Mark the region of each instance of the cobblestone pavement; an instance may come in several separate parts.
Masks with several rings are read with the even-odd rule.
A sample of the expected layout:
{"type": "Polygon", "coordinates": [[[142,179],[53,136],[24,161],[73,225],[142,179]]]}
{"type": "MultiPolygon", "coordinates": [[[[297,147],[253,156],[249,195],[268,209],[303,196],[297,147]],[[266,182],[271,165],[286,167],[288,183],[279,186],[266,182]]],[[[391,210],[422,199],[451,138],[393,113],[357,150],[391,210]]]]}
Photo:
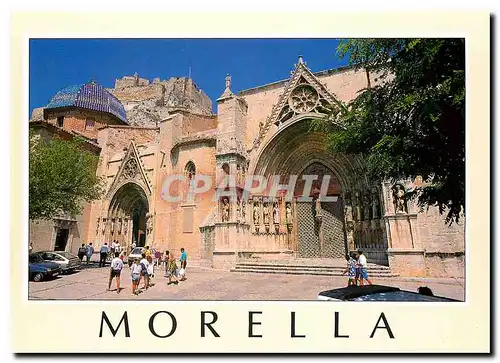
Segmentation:
{"type": "MultiPolygon", "coordinates": [[[[318,293],[322,291],[345,286],[346,278],[341,277],[298,275],[239,273],[209,269],[200,267],[188,267],[186,281],[182,281],[177,285],[167,285],[168,280],[164,278],[164,268],[158,269],[152,281],[155,285],[135,296],[131,294],[131,284],[130,271],[127,265],[122,273],[121,291],[118,295],[116,291],[106,291],[110,267],[100,268],[95,265],[90,265],[72,274],[63,275],[51,280],[40,282],[29,282],[29,299],[66,299],[73,300],[88,299],[113,300],[117,299],[124,300],[315,300],[318,293]]],[[[465,299],[464,280],[444,279],[426,279],[392,278],[390,279],[374,279],[373,283],[394,286],[414,292],[420,286],[429,286],[435,294],[461,300],[465,299]]],[[[111,289],[117,289],[114,280],[111,289]]]]}

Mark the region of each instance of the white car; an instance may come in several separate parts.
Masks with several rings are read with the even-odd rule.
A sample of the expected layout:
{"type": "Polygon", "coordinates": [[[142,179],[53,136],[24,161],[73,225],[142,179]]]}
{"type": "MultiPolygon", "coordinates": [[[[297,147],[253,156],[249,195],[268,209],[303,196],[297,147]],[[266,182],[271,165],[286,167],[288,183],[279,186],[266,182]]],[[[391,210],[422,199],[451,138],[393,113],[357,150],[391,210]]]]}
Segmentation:
{"type": "Polygon", "coordinates": [[[128,254],[127,260],[129,267],[131,266],[135,259],[139,259],[140,261],[142,258],[142,254],[147,250],[143,247],[137,247],[133,249],[129,255],[128,254]]]}
{"type": "Polygon", "coordinates": [[[67,252],[63,251],[45,251],[41,252],[36,252],[44,261],[57,263],[61,268],[63,273],[69,273],[81,268],[81,261],[77,256],[67,252]]]}

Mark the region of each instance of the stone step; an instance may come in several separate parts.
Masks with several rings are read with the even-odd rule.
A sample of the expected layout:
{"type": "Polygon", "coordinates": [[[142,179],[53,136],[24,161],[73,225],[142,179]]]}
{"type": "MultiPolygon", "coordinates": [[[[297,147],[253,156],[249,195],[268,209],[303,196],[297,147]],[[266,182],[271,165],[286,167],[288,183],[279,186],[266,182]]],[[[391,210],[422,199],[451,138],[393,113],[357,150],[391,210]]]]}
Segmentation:
{"type": "MultiPolygon", "coordinates": [[[[348,277],[342,274],[343,271],[333,270],[301,270],[297,269],[291,270],[283,269],[261,268],[241,268],[236,267],[230,270],[230,272],[243,273],[251,273],[274,274],[303,275],[331,276],[341,276],[348,277]]],[[[389,272],[369,272],[370,279],[372,277],[382,277],[386,278],[397,277],[400,275],[389,272]]]]}
{"type": "MultiPolygon", "coordinates": [[[[336,267],[332,266],[328,267],[304,266],[274,266],[252,265],[241,265],[237,264],[233,269],[258,269],[275,270],[298,271],[334,271],[342,273],[346,269],[343,267],[336,267]]],[[[391,269],[366,268],[369,273],[380,273],[382,274],[387,273],[391,273],[391,269]]]]}
{"type": "MultiPolygon", "coordinates": [[[[305,269],[303,268],[312,269],[339,269],[343,270],[347,267],[344,265],[325,265],[303,264],[294,264],[272,263],[244,262],[240,262],[236,264],[236,266],[256,268],[273,268],[279,269],[283,268],[292,269],[305,269]]],[[[390,271],[390,268],[388,266],[369,264],[367,267],[368,271],[390,271]]]]}

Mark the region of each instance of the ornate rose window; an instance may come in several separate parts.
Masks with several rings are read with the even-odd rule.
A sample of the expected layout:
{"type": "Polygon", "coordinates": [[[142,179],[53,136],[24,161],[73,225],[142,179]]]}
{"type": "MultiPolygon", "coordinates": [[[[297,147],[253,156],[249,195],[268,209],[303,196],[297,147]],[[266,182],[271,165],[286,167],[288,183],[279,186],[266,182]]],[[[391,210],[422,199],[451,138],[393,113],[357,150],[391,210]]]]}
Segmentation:
{"type": "Polygon", "coordinates": [[[136,161],[134,159],[130,159],[125,166],[123,173],[124,176],[129,179],[133,179],[137,174],[139,170],[138,171],[138,166],[136,161]]]}
{"type": "Polygon", "coordinates": [[[319,95],[315,89],[308,85],[300,85],[292,91],[288,101],[289,105],[295,112],[299,114],[309,112],[314,109],[317,104],[319,99],[319,95]]]}

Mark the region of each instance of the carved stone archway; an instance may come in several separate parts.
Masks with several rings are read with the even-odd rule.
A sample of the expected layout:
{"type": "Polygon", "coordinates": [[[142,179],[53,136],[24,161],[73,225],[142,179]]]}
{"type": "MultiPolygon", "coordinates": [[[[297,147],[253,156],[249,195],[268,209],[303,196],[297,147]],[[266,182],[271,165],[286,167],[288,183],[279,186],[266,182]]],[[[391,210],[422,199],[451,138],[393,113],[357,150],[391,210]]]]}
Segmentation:
{"type": "Polygon", "coordinates": [[[141,185],[133,181],[129,181],[122,184],[116,191],[110,201],[107,216],[105,221],[103,221],[108,241],[117,241],[123,246],[129,246],[134,243],[139,246],[146,246],[147,237],[152,233],[152,218],[148,198],[146,193],[141,185]]]}

